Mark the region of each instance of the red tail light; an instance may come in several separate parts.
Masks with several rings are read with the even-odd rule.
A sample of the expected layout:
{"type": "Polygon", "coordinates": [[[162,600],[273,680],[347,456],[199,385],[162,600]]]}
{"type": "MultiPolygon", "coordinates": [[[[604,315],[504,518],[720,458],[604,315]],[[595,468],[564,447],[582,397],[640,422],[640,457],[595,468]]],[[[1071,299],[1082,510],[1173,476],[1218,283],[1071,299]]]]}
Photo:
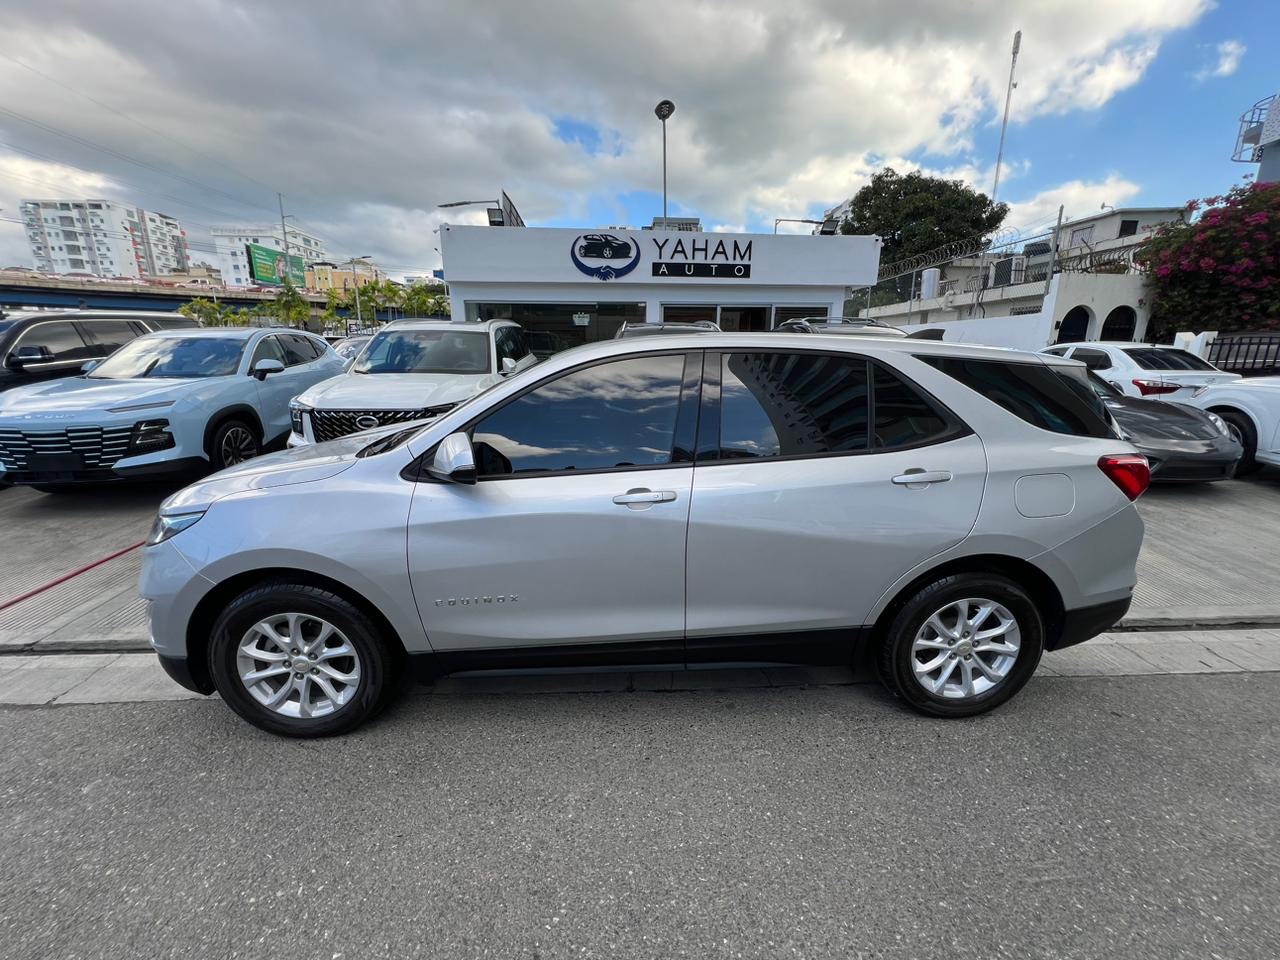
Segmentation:
{"type": "Polygon", "coordinates": [[[1138,388],[1142,396],[1160,395],[1175,392],[1181,387],[1179,383],[1160,380],[1142,379],[1133,379],[1132,383],[1138,388]]]}
{"type": "Polygon", "coordinates": [[[1098,467],[1131,501],[1136,500],[1150,485],[1150,470],[1148,462],[1144,456],[1126,454],[1124,455],[1109,455],[1101,457],[1098,462],[1098,467]]]}

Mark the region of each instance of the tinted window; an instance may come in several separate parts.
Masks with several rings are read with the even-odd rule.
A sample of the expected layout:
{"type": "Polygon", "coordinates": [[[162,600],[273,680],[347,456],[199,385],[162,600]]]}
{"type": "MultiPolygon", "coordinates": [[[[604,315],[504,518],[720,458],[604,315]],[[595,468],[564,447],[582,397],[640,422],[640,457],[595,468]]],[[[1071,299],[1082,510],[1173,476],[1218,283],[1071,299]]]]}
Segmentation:
{"type": "Polygon", "coordinates": [[[1100,400],[1088,384],[1085,369],[1077,367],[953,357],[921,356],[920,359],[959,381],[1025,421],[1043,429],[1062,434],[1102,438],[1114,436],[1100,400]]]}
{"type": "Polygon", "coordinates": [[[425,329],[417,330],[395,329],[377,333],[351,370],[355,373],[486,373],[490,370],[490,338],[488,333],[447,329],[425,329]]]}
{"type": "Polygon", "coordinates": [[[671,463],[684,362],[683,355],[631,358],[598,365],[573,372],[538,387],[500,408],[475,426],[473,434],[479,475],[492,477],[538,471],[588,470],[671,463]]]}
{"type": "Polygon", "coordinates": [[[130,323],[126,321],[107,321],[86,321],[83,326],[94,343],[108,352],[113,351],[138,336],[136,328],[130,323]]]}
{"type": "Polygon", "coordinates": [[[522,355],[517,349],[513,328],[505,327],[495,329],[495,346],[499,362],[508,358],[517,363],[522,355]]]}
{"type": "Polygon", "coordinates": [[[45,347],[51,352],[53,362],[63,362],[89,358],[89,352],[83,339],[71,322],[45,322],[34,325],[22,334],[14,344],[14,350],[23,347],[45,347]]]}
{"type": "Polygon", "coordinates": [[[259,341],[254,351],[250,364],[251,371],[260,360],[270,359],[285,363],[285,356],[276,336],[268,336],[259,341]]]}
{"type": "Polygon", "coordinates": [[[864,359],[807,354],[769,353],[725,354],[722,360],[720,412],[720,459],[731,459],[805,455],[863,450],[869,447],[868,422],[868,364],[864,359]]]}
{"type": "Polygon", "coordinates": [[[877,365],[874,369],[873,407],[874,413],[873,446],[878,449],[909,447],[937,441],[953,434],[953,422],[929,400],[890,371],[877,365]]]}
{"type": "Polygon", "coordinates": [[[1123,351],[1141,367],[1150,370],[1179,370],[1210,371],[1218,369],[1199,357],[1186,351],[1171,349],[1143,348],[1131,348],[1123,351]]]}
{"type": "Polygon", "coordinates": [[[308,338],[295,334],[284,334],[279,336],[284,353],[286,366],[291,366],[310,362],[315,359],[315,354],[308,338]]]}
{"type": "Polygon", "coordinates": [[[1070,358],[1082,362],[1091,370],[1098,370],[1109,369],[1111,365],[1110,357],[1103,351],[1084,348],[1076,348],[1070,358]]]}
{"type": "Polygon", "coordinates": [[[194,337],[188,338],[153,335],[136,339],[121,347],[94,369],[88,376],[93,379],[162,378],[196,378],[233,375],[237,371],[245,341],[240,338],[194,337]]]}

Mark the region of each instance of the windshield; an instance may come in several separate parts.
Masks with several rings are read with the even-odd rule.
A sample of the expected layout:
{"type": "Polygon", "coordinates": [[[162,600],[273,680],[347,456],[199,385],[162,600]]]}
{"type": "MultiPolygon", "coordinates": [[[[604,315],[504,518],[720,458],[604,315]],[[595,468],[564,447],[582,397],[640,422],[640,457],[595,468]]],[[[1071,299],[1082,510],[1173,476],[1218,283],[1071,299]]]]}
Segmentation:
{"type": "Polygon", "coordinates": [[[341,357],[345,359],[350,359],[358,354],[370,338],[365,338],[353,338],[341,341],[334,346],[334,350],[341,357]]]}
{"type": "Polygon", "coordinates": [[[1217,371],[1216,367],[1193,354],[1183,350],[1151,348],[1130,348],[1123,351],[1143,369],[1177,371],[1193,370],[1198,371],[1217,371]]]}
{"type": "Polygon", "coordinates": [[[176,378],[202,378],[234,375],[237,371],[246,341],[242,338],[220,337],[149,337],[143,336],[121,347],[88,374],[93,379],[176,378]]]}
{"type": "Polygon", "coordinates": [[[448,330],[395,330],[379,333],[373,339],[351,370],[358,374],[399,373],[461,373],[472,374],[489,372],[489,336],[485,333],[448,330]]]}

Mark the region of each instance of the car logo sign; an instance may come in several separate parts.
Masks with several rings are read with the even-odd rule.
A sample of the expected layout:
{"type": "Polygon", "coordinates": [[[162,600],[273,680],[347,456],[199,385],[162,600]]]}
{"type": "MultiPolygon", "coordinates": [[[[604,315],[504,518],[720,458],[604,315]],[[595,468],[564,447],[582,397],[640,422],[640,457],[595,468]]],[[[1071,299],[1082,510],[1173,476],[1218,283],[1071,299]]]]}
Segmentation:
{"type": "Polygon", "coordinates": [[[369,415],[363,415],[355,419],[355,425],[362,430],[366,430],[378,427],[380,424],[377,417],[369,415]]]}
{"type": "Polygon", "coordinates": [[[581,235],[574,240],[570,247],[571,260],[577,269],[587,275],[603,281],[617,279],[630,273],[638,266],[641,254],[639,243],[632,237],[621,237],[614,234],[602,233],[581,235]],[[584,261],[598,261],[591,263],[584,261]]]}

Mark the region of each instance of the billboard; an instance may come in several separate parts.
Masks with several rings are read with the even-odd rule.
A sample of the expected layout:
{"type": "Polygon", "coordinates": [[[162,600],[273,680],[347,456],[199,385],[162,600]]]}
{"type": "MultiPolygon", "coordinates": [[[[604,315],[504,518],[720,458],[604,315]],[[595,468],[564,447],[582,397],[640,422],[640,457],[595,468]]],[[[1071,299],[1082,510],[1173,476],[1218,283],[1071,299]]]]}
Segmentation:
{"type": "Polygon", "coordinates": [[[249,264],[251,276],[258,285],[283,285],[287,276],[295,287],[302,288],[305,284],[305,263],[302,257],[291,255],[287,257],[288,265],[286,269],[286,255],[281,251],[261,245],[249,243],[246,247],[246,257],[249,264]]]}

